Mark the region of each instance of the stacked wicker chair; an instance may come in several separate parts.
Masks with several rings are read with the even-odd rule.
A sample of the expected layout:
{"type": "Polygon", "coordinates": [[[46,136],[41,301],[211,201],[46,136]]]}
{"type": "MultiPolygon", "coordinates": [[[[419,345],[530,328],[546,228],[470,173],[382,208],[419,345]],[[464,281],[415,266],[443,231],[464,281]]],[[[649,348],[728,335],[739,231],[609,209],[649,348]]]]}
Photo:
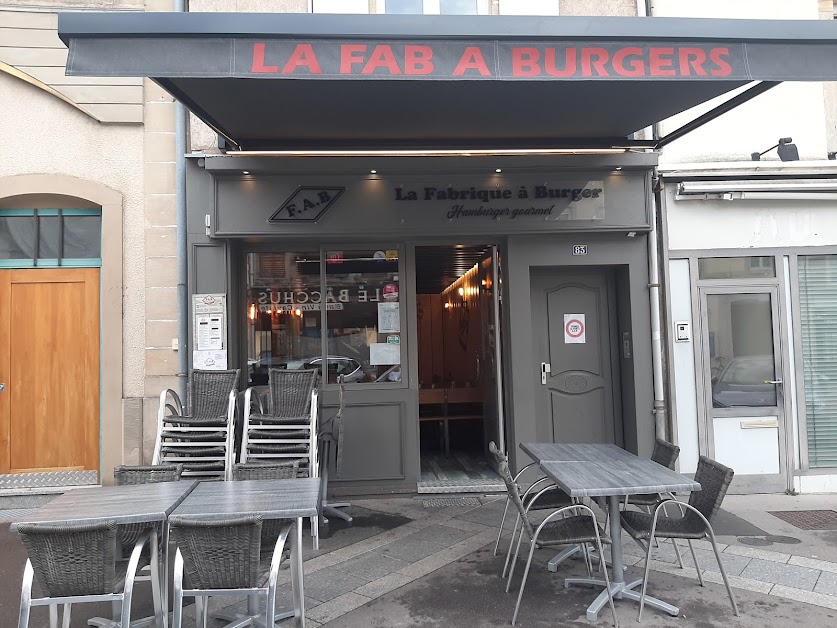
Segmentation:
{"type": "MultiPolygon", "coordinates": [[[[319,407],[317,384],[319,371],[314,369],[298,370],[270,369],[267,408],[261,408],[261,412],[253,413],[253,390],[248,388],[244,403],[245,414],[240,459],[241,463],[295,461],[298,462],[299,475],[305,477],[319,477],[318,436],[317,424],[319,407]]],[[[319,517],[311,517],[311,528],[314,550],[319,549],[319,517]]]]}
{"type": "Polygon", "coordinates": [[[234,457],[234,433],[236,402],[236,392],[240,374],[239,370],[204,371],[196,370],[192,372],[190,384],[190,401],[185,410],[176,392],[170,389],[163,391],[160,396],[160,406],[158,414],[158,428],[152,464],[182,464],[184,476],[197,476],[203,479],[230,479],[234,457]]]}
{"type": "Polygon", "coordinates": [[[247,391],[244,404],[245,414],[241,456],[241,463],[260,462],[299,461],[300,474],[312,477],[318,477],[317,416],[318,412],[317,369],[299,370],[270,369],[269,376],[268,407],[259,413],[252,413],[251,389],[247,391]]]}

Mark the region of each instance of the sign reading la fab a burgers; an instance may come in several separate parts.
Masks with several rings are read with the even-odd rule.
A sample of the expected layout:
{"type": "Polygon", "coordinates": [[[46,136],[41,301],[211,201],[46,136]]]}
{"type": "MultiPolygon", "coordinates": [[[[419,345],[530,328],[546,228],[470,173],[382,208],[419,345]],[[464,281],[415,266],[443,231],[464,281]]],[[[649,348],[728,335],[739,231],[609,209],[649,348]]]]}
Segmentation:
{"type": "Polygon", "coordinates": [[[543,221],[576,220],[602,220],[605,216],[604,181],[563,181],[559,183],[549,183],[500,187],[460,186],[431,186],[395,187],[392,198],[399,203],[433,206],[438,214],[449,221],[497,220],[524,221],[533,219],[543,221]]]}
{"type": "Polygon", "coordinates": [[[567,43],[520,41],[414,41],[236,40],[233,73],[239,76],[329,78],[445,79],[610,80],[646,78],[656,80],[671,78],[685,79],[740,80],[750,78],[743,44],[721,43],[665,43],[573,42],[567,43]]]}

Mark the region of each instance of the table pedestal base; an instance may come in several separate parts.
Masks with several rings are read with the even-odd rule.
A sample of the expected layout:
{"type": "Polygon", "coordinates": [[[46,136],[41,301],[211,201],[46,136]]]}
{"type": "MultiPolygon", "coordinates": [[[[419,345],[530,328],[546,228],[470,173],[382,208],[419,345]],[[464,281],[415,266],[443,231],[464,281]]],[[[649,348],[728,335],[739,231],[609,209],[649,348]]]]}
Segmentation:
{"type": "MultiPolygon", "coordinates": [[[[263,614],[250,614],[221,611],[210,614],[213,619],[230,622],[224,628],[243,628],[247,626],[255,626],[259,628],[273,628],[269,626],[266,627],[264,621],[263,614]]],[[[274,616],[274,623],[283,620],[294,617],[294,613],[293,609],[278,609],[274,616]]]]}
{"type": "MultiPolygon", "coordinates": [[[[548,571],[553,572],[557,572],[560,564],[570,558],[579,559],[583,557],[582,549],[578,545],[565,549],[550,560],[547,565],[548,571]]],[[[591,561],[596,562],[598,559],[598,552],[595,550],[589,550],[589,554],[591,561]]],[[[605,557],[605,563],[607,566],[611,566],[611,561],[605,557]]]]}
{"type": "MultiPolygon", "coordinates": [[[[640,592],[633,590],[641,587],[642,579],[627,583],[622,583],[611,582],[610,586],[612,594],[615,599],[627,599],[638,603],[640,599],[640,592]]],[[[607,591],[603,590],[587,609],[586,616],[589,621],[596,621],[599,613],[608,603],[608,596],[607,591]]],[[[646,595],[645,600],[645,605],[667,613],[675,618],[679,615],[679,608],[653,597],[646,595]]],[[[565,588],[575,585],[580,586],[598,586],[604,589],[606,585],[604,580],[589,578],[567,578],[565,582],[565,588]]]]}

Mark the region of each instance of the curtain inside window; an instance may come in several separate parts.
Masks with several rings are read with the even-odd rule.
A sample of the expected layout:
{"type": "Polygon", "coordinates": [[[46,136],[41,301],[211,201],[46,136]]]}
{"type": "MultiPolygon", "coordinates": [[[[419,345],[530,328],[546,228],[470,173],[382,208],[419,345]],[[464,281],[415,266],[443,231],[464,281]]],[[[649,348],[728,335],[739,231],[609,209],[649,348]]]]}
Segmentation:
{"type": "Polygon", "coordinates": [[[799,256],[799,283],[804,385],[805,392],[809,464],[811,468],[837,467],[837,255],[799,256]]]}

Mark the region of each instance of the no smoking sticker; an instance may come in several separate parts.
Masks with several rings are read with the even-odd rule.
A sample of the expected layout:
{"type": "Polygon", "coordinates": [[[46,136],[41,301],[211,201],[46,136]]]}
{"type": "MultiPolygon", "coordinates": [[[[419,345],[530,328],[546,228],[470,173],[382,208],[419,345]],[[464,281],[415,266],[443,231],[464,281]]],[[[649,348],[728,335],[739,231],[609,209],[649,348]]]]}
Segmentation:
{"type": "Polygon", "coordinates": [[[565,344],[582,344],[586,343],[586,329],[585,314],[564,314],[564,340],[565,344]]]}

